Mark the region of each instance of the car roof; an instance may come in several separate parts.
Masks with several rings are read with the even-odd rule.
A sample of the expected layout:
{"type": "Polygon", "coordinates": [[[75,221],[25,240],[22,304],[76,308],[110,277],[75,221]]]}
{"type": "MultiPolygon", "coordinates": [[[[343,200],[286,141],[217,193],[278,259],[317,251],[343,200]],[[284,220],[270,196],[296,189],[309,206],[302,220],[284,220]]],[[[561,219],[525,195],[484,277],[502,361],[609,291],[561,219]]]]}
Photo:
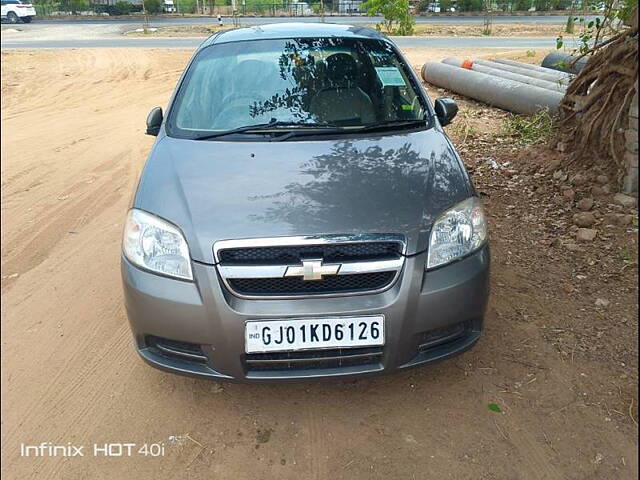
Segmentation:
{"type": "Polygon", "coordinates": [[[326,23],[304,23],[288,22],[233,29],[217,33],[211,36],[200,45],[199,49],[216,44],[253,40],[258,40],[292,38],[311,38],[326,37],[359,38],[377,39],[389,42],[387,38],[378,31],[365,27],[326,23]]]}

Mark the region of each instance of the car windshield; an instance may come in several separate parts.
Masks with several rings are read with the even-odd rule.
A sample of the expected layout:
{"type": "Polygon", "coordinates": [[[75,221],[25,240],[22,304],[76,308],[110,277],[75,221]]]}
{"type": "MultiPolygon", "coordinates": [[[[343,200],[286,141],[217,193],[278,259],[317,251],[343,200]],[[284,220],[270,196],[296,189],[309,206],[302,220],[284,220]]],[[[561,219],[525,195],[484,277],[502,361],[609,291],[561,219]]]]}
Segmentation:
{"type": "Polygon", "coordinates": [[[378,124],[392,125],[396,122],[408,123],[427,119],[427,111],[418,92],[419,87],[403,61],[392,46],[386,42],[377,40],[344,38],[301,38],[235,42],[223,44],[215,44],[202,50],[191,65],[180,87],[168,117],[167,127],[169,135],[188,138],[255,125],[277,124],[277,129],[311,126],[341,127],[347,131],[378,124]]]}

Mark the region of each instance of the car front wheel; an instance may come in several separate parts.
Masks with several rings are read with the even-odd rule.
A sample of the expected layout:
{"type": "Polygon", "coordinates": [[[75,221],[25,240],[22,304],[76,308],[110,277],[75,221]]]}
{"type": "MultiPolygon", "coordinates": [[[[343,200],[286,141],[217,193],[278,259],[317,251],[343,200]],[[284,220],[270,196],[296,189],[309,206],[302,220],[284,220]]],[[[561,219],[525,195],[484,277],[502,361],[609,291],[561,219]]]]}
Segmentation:
{"type": "Polygon", "coordinates": [[[9,23],[14,24],[18,22],[18,17],[16,13],[14,12],[8,12],[7,14],[7,18],[9,22],[9,23]]]}

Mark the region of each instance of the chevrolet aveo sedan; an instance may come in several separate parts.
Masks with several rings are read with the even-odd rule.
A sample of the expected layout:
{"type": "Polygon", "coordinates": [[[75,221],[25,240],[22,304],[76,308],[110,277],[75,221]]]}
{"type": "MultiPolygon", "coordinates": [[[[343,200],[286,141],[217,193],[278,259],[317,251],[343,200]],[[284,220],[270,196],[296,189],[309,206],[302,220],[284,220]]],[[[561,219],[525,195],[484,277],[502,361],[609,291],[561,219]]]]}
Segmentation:
{"type": "Polygon", "coordinates": [[[355,377],[400,370],[450,357],[471,347],[480,337],[489,291],[489,252],[484,211],[462,162],[442,128],[458,111],[454,101],[440,98],[432,105],[414,72],[393,44],[378,32],[364,28],[322,24],[285,24],[233,30],[212,36],[200,46],[185,70],[165,114],[157,107],[147,117],[147,133],[158,136],[142,173],[125,224],[122,249],[122,271],[126,308],[138,352],[150,365],[173,372],[215,379],[258,382],[331,377],[355,377]]]}

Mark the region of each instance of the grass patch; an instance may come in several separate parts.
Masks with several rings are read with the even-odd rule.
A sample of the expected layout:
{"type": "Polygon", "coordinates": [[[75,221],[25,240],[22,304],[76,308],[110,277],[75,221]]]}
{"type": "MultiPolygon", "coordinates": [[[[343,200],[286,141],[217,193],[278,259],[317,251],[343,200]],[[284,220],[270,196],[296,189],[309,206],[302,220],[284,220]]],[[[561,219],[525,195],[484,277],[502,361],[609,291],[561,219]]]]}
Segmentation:
{"type": "Polygon", "coordinates": [[[504,134],[512,138],[522,145],[531,145],[548,140],[554,134],[554,126],[553,119],[549,114],[547,110],[542,110],[534,115],[522,115],[512,114],[505,119],[503,126],[504,134]]]}
{"type": "Polygon", "coordinates": [[[450,131],[452,136],[456,139],[456,143],[464,145],[468,139],[472,139],[478,136],[478,131],[474,127],[470,121],[470,115],[466,112],[457,115],[455,122],[451,126],[450,131]]]}

